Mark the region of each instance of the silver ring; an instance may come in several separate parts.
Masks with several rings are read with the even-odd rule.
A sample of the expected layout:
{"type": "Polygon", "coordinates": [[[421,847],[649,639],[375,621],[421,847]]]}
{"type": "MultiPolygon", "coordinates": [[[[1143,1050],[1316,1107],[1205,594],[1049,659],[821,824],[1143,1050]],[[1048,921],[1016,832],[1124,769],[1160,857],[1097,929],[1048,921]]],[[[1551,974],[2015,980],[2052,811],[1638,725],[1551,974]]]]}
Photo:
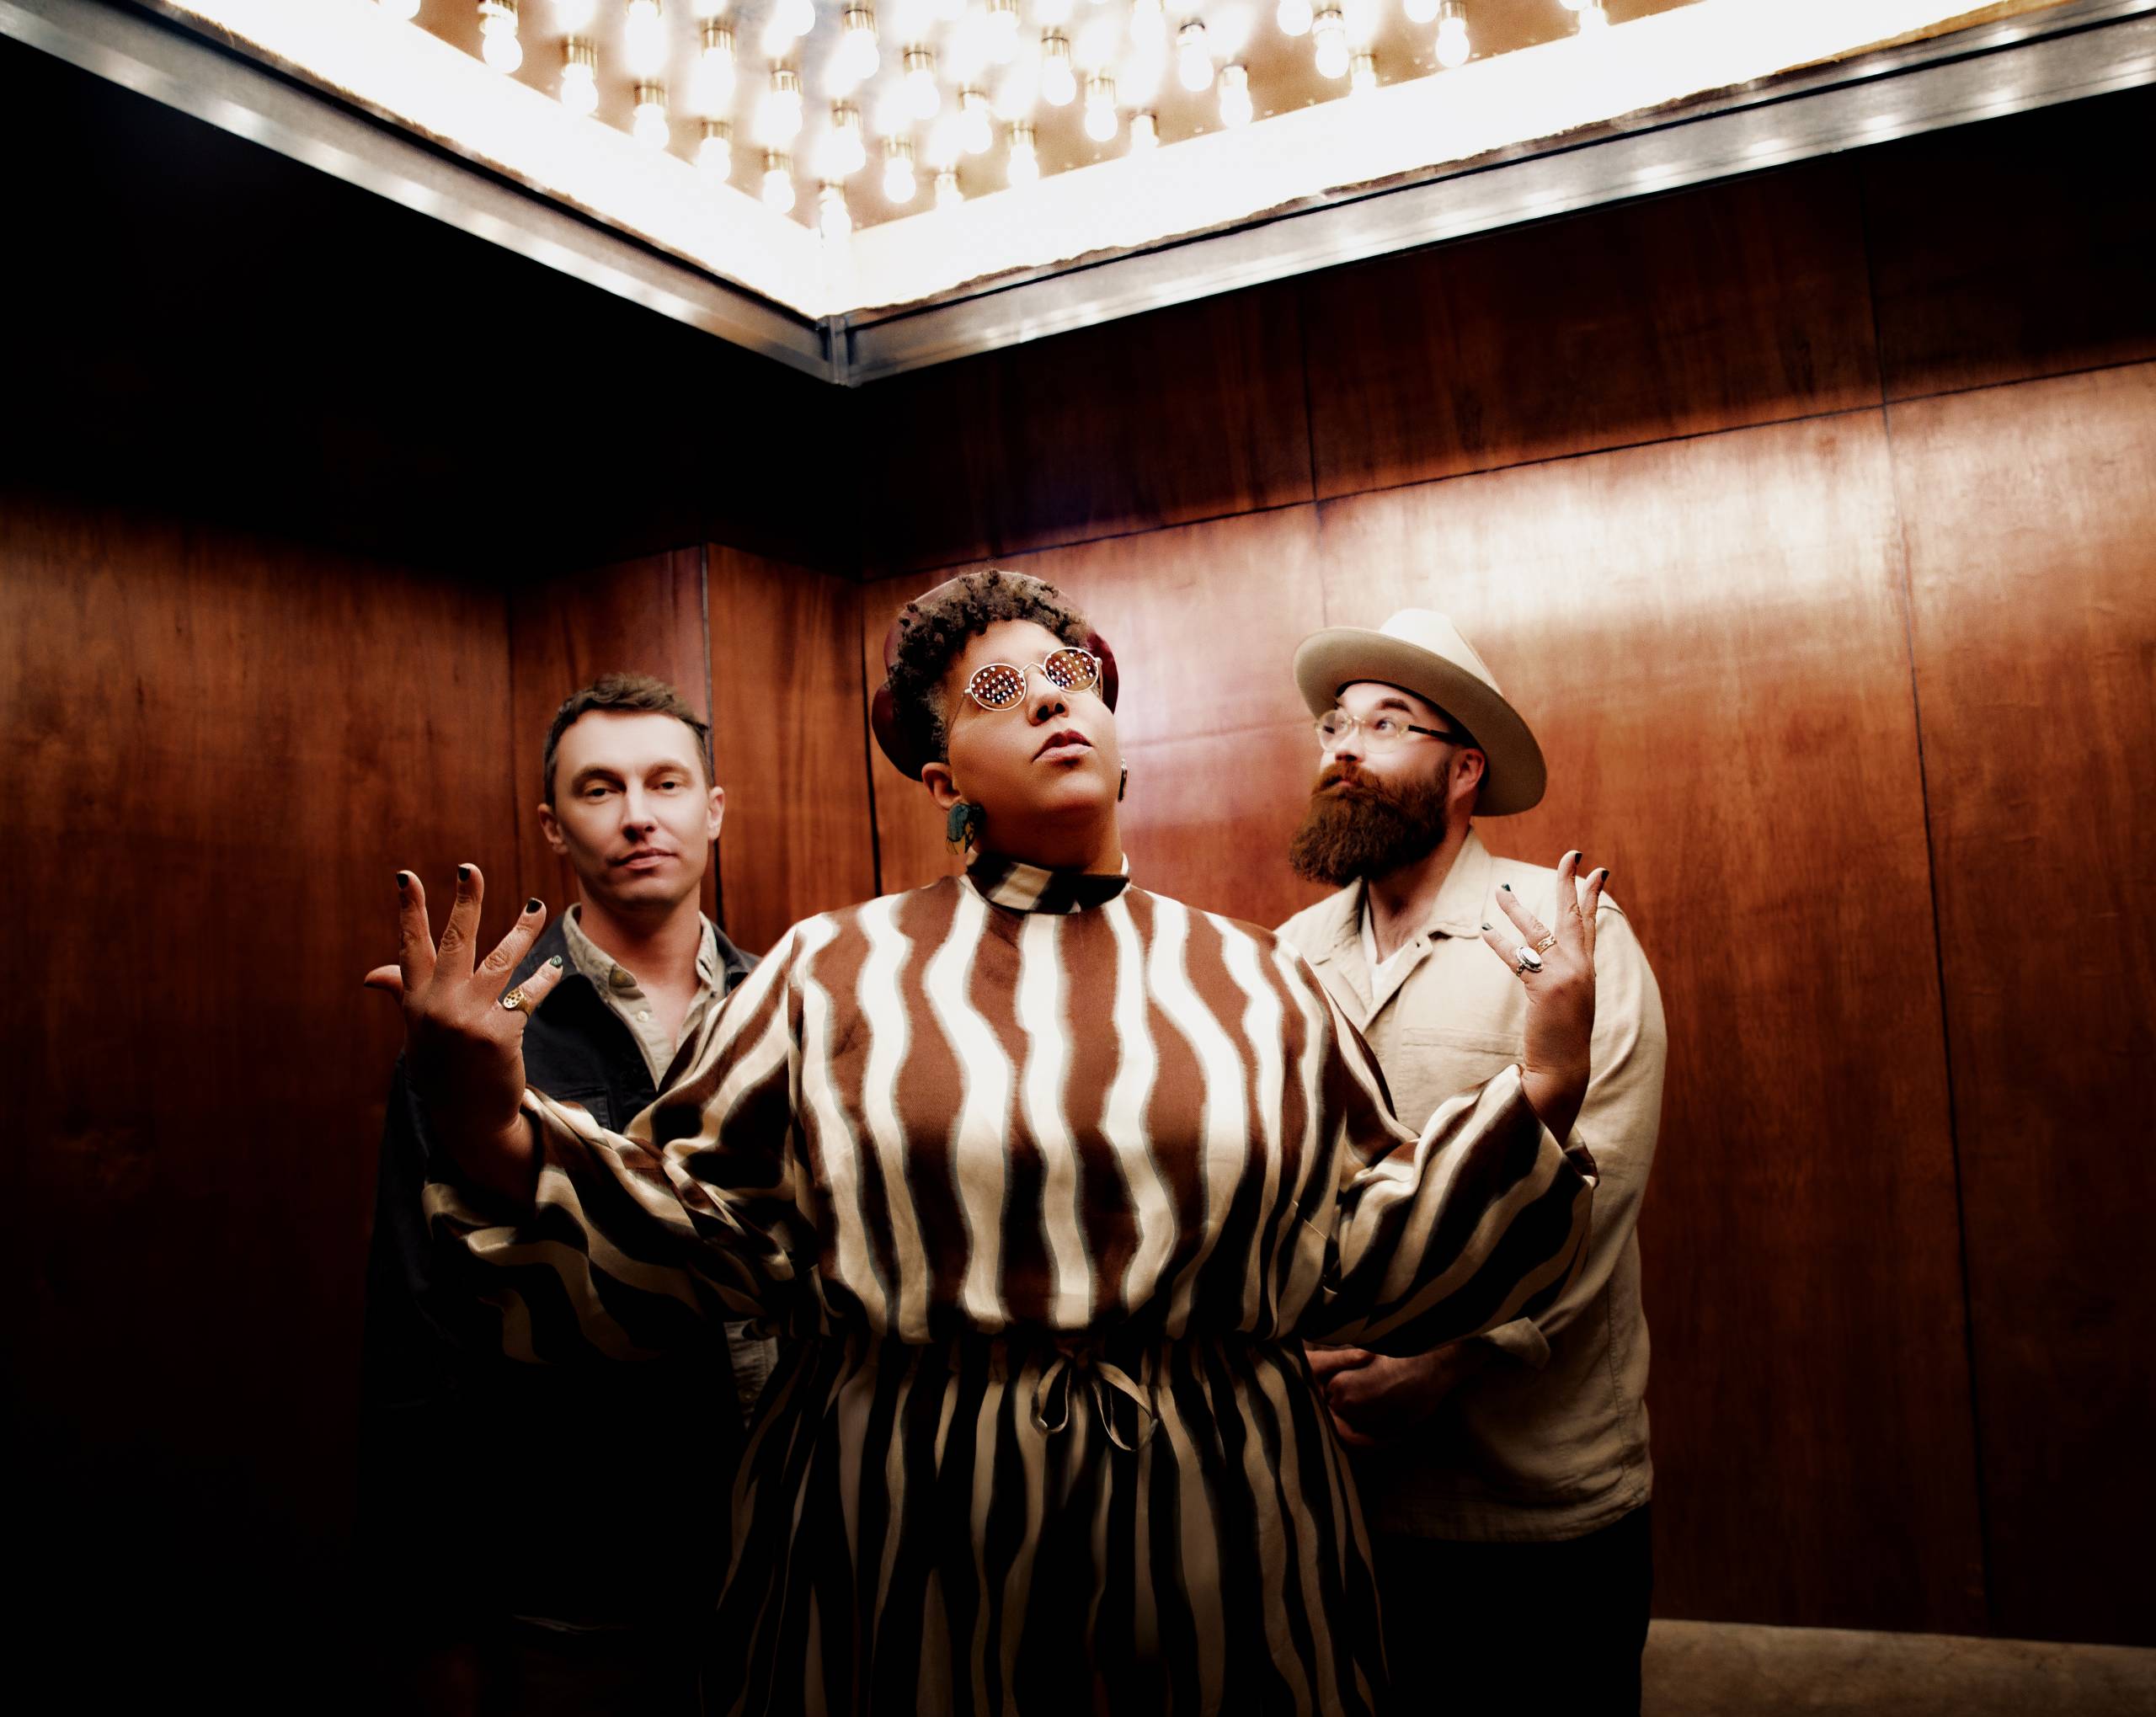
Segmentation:
{"type": "Polygon", "coordinates": [[[1540,955],[1534,950],[1523,944],[1517,946],[1514,952],[1515,968],[1522,975],[1541,971],[1544,963],[1540,955]]]}
{"type": "Polygon", "coordinates": [[[499,999],[499,1005],[506,1010],[529,1012],[527,1000],[521,986],[517,986],[506,993],[499,999]]]}

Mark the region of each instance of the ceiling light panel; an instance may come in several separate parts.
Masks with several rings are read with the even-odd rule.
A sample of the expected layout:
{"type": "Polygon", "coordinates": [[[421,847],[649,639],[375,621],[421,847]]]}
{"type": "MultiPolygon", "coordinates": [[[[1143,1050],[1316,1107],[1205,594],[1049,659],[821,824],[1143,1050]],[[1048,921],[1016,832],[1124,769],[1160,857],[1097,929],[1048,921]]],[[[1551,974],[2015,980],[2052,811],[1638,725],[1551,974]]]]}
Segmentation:
{"type": "MultiPolygon", "coordinates": [[[[936,174],[954,173],[944,205],[1307,108],[1575,34],[1584,8],[1558,0],[376,0],[382,8],[604,124],[723,173],[739,190],[777,205],[769,157],[782,154],[798,180],[793,217],[828,234],[841,229],[824,187],[836,184],[848,209],[848,232],[936,207],[936,174]],[[899,199],[907,175],[883,171],[896,142],[934,169],[899,199]],[[709,121],[730,126],[728,158],[709,121]]],[[[1620,22],[1680,8],[1698,0],[1609,0],[1605,15],[1620,22]]]]}

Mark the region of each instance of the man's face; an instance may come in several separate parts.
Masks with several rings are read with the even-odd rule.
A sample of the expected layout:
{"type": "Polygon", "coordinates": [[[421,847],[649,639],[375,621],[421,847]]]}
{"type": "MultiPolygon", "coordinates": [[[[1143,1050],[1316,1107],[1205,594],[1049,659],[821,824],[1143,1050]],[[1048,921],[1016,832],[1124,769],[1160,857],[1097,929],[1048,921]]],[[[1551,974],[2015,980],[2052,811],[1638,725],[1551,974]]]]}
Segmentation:
{"type": "Polygon", "coordinates": [[[1356,682],[1342,688],[1336,706],[1358,722],[1335,747],[1322,755],[1309,808],[1290,847],[1290,863],[1299,875],[1337,886],[1362,878],[1387,876],[1418,860],[1445,840],[1451,802],[1468,793],[1480,776],[1481,754],[1427,735],[1404,731],[1410,727],[1453,732],[1454,725],[1443,712],[1411,691],[1377,682],[1356,682]],[[1374,726],[1390,721],[1397,731],[1390,744],[1379,739],[1374,726]],[[1473,760],[1463,783],[1461,759],[1473,760]]]}
{"type": "Polygon", "coordinates": [[[575,868],[587,900],[642,916],[671,909],[698,893],[723,819],[723,791],[706,782],[696,736],[680,721],[660,712],[587,712],[563,731],[558,744],[553,805],[541,807],[541,824],[551,846],[575,868]]]}

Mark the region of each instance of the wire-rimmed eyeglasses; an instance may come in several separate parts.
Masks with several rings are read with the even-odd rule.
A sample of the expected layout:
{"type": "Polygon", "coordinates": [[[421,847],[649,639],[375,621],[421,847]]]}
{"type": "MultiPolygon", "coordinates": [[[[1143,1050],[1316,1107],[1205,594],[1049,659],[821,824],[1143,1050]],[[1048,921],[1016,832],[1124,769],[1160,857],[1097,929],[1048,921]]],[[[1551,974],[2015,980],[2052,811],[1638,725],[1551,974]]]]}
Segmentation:
{"type": "Polygon", "coordinates": [[[1383,712],[1365,720],[1337,707],[1319,719],[1313,727],[1322,753],[1328,753],[1347,743],[1359,730],[1364,736],[1363,749],[1372,752],[1389,749],[1406,741],[1410,734],[1422,734],[1456,744],[1471,744],[1469,735],[1454,729],[1438,729],[1415,725],[1396,715],[1383,712]]]}
{"type": "MultiPolygon", "coordinates": [[[[994,712],[1014,708],[1025,700],[1028,671],[1027,666],[992,662],[977,669],[963,686],[964,694],[984,710],[994,712]]],[[[1054,651],[1035,665],[1049,685],[1062,692],[1090,690],[1100,678],[1100,661],[1091,652],[1073,646],[1054,651]]]]}

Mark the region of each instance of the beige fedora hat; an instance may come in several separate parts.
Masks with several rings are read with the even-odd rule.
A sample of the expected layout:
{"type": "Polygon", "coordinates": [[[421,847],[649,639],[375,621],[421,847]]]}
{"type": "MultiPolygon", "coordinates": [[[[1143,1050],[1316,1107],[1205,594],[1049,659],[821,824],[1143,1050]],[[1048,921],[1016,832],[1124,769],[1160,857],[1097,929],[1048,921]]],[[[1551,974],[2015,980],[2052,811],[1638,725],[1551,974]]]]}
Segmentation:
{"type": "Polygon", "coordinates": [[[1294,664],[1297,685],[1314,715],[1333,709],[1342,687],[1362,680],[1401,687],[1440,707],[1470,733],[1488,761],[1476,812],[1492,817],[1524,812],[1540,802],[1547,774],[1540,748],[1526,723],[1502,695],[1489,669],[1447,616],[1433,611],[1408,608],[1394,614],[1380,630],[1337,627],[1313,633],[1299,644],[1294,664]]]}

